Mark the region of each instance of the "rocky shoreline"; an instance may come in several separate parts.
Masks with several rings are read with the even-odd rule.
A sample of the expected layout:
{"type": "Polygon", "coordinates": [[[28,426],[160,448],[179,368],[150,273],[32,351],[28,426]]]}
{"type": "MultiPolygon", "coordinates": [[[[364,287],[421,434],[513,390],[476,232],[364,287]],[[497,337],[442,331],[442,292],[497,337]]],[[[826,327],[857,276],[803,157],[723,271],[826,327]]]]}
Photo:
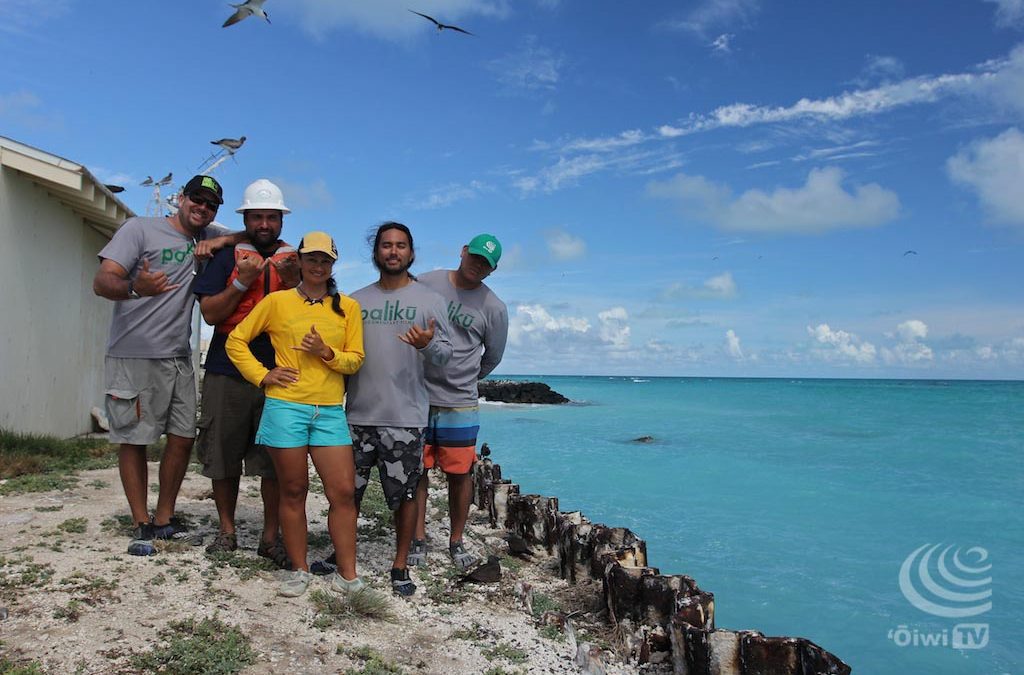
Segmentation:
{"type": "MultiPolygon", "coordinates": [[[[610,646],[611,634],[603,619],[598,581],[574,587],[558,578],[557,560],[539,551],[525,559],[510,556],[504,529],[490,527],[487,513],[472,508],[466,536],[472,550],[499,556],[502,577],[497,583],[461,584],[446,552],[447,522],[444,491],[431,491],[428,536],[433,543],[427,568],[412,568],[417,594],[407,601],[391,595],[387,575],[394,544],[391,524],[379,513],[360,517],[358,563],[360,574],[384,596],[391,620],[329,616],[312,600],[312,592],[294,600],[276,596],[277,575],[254,551],[260,528],[258,481],[243,477],[238,513],[240,551],[212,561],[201,548],[169,544],[149,559],[127,555],[128,519],[116,468],[78,473],[76,485],[67,490],[0,496],[0,661],[0,672],[22,666],[26,672],[135,673],[174,643],[173,630],[190,621],[217,621],[246,638],[254,656],[242,673],[578,673],[576,651],[565,631],[564,617],[573,616],[573,638],[610,646]]],[[[193,470],[186,475],[177,508],[209,542],[216,531],[216,519],[208,481],[193,470]]],[[[310,560],[329,552],[325,513],[326,501],[314,479],[309,501],[310,560]]],[[[635,666],[610,662],[603,668],[606,673],[636,673],[635,666]]],[[[316,579],[310,591],[327,589],[322,580],[316,579]]],[[[157,464],[149,464],[151,480],[155,480],[157,464]]]]}
{"type": "Polygon", "coordinates": [[[496,402],[536,404],[560,404],[571,403],[570,399],[551,389],[547,384],[540,382],[530,382],[506,380],[480,380],[478,384],[479,396],[487,401],[496,402]]]}

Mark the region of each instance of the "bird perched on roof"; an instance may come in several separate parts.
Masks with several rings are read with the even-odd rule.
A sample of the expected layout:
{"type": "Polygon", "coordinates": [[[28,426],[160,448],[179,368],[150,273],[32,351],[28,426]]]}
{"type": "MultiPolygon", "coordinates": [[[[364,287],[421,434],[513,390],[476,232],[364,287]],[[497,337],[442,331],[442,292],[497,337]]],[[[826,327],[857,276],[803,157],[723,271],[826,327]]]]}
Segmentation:
{"type": "Polygon", "coordinates": [[[489,555],[487,561],[480,564],[458,579],[458,584],[470,582],[481,583],[494,583],[499,581],[501,577],[501,570],[498,556],[493,555],[489,555]]]}
{"type": "Polygon", "coordinates": [[[123,186],[107,184],[103,186],[112,193],[122,193],[125,189],[123,186]]]}
{"type": "Polygon", "coordinates": [[[172,181],[173,176],[173,172],[170,172],[164,177],[155,183],[159,186],[169,185],[172,181]]]}
{"type": "Polygon", "coordinates": [[[219,146],[228,152],[233,154],[236,151],[246,142],[246,137],[244,135],[237,139],[227,138],[223,138],[209,143],[219,146]]]}
{"type": "Polygon", "coordinates": [[[231,4],[231,6],[236,8],[235,13],[228,18],[221,27],[227,27],[235,24],[253,15],[258,16],[266,20],[269,25],[270,21],[269,16],[262,7],[266,0],[247,0],[243,3],[239,4],[231,4]]]}
{"type": "Polygon", "coordinates": [[[460,32],[469,35],[474,35],[474,34],[457,26],[445,24],[442,23],[430,16],[410,9],[409,11],[430,21],[436,25],[438,32],[448,29],[460,32]]]}
{"type": "Polygon", "coordinates": [[[146,180],[140,183],[140,186],[152,186],[154,183],[153,179],[151,176],[147,176],[146,180]]]}

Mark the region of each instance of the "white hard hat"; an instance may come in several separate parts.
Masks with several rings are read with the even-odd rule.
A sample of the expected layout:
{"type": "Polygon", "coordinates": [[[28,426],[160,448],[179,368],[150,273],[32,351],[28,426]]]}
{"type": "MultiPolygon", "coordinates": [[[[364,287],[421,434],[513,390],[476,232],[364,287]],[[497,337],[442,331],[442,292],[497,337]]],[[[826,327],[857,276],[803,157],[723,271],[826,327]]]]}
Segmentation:
{"type": "Polygon", "coordinates": [[[278,210],[285,214],[290,213],[290,209],[285,206],[282,193],[279,187],[267,179],[259,179],[248,185],[244,192],[242,205],[236,209],[236,213],[243,213],[248,210],[263,209],[278,210]]]}

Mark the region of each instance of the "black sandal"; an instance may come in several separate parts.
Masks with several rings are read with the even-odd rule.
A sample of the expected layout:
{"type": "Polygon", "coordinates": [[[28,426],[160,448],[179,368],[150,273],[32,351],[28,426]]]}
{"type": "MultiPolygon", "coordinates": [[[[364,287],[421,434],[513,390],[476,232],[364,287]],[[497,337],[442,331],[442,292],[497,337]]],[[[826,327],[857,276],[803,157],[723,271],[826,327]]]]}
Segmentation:
{"type": "Polygon", "coordinates": [[[278,568],[286,570],[292,570],[292,564],[285,549],[280,535],[278,535],[273,542],[261,541],[257,550],[257,554],[272,561],[278,568]]]}

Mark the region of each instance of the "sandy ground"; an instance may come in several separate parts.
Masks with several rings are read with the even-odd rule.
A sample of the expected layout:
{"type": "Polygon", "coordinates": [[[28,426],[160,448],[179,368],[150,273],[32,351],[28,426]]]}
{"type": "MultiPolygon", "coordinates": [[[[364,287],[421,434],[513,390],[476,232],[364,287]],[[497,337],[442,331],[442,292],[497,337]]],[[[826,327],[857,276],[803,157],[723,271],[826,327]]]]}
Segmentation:
{"type": "MultiPolygon", "coordinates": [[[[387,575],[393,548],[391,527],[368,528],[361,519],[358,565],[362,578],[388,596],[395,620],[351,619],[339,627],[316,628],[318,610],[309,597],[279,598],[275,572],[215,563],[204,556],[204,547],[170,546],[151,558],[127,555],[127,507],[115,468],[81,473],[75,489],[0,497],[0,607],[0,655],[11,662],[34,661],[47,672],[74,673],[131,672],[130,656],[150,650],[159,640],[156,634],[172,620],[217,618],[249,635],[258,657],[245,673],[313,673],[359,671],[366,663],[347,650],[366,646],[408,673],[579,673],[572,640],[544,625],[524,605],[523,583],[566,612],[580,611],[575,620],[580,634],[600,638],[600,584],[570,586],[557,578],[557,561],[540,552],[532,563],[504,557],[502,581],[486,585],[456,584],[447,551],[447,515],[437,510],[445,495],[432,489],[429,539],[435,543],[428,568],[413,568],[419,592],[408,601],[392,595],[387,575]],[[491,653],[497,645],[523,651],[526,661],[491,653]]],[[[180,493],[178,510],[209,543],[217,530],[209,480],[190,470],[180,493]]],[[[262,522],[257,480],[243,477],[238,513],[240,558],[253,560],[262,522]]],[[[467,539],[472,550],[500,554],[508,550],[499,531],[493,530],[473,507],[467,539]]],[[[331,549],[326,536],[326,499],[311,491],[307,509],[312,537],[311,562],[331,549]]],[[[635,668],[610,662],[608,673],[636,672],[635,668]]],[[[319,577],[310,589],[328,587],[319,577]]],[[[150,478],[155,481],[157,465],[150,463],[150,478]]],[[[151,486],[150,505],[155,503],[155,486],[151,486]]]]}

